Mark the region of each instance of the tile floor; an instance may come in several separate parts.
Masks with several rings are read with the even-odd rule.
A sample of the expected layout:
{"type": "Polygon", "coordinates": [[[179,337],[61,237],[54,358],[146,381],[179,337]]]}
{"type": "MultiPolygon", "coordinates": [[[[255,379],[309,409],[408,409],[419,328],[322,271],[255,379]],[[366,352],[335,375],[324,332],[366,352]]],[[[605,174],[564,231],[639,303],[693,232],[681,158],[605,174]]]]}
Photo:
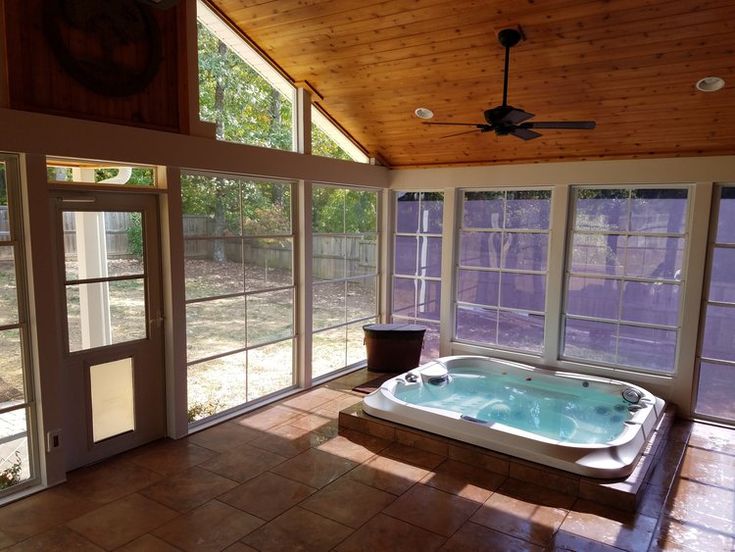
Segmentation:
{"type": "Polygon", "coordinates": [[[0,509],[0,548],[15,551],[253,551],[485,551],[535,551],[548,550],[609,551],[686,550],[714,552],[735,550],[735,431],[677,421],[636,515],[623,512],[488,472],[467,464],[358,433],[337,434],[337,412],[362,398],[349,390],[369,377],[364,370],[241,418],[218,425],[183,440],[159,442],[70,474],[68,482],[0,509]]]}

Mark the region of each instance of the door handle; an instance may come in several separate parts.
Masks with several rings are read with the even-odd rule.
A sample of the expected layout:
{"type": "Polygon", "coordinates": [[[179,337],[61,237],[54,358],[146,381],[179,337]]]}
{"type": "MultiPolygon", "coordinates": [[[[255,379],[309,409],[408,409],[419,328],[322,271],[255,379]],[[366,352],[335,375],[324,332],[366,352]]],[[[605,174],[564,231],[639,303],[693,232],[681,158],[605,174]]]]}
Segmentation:
{"type": "Polygon", "coordinates": [[[164,318],[159,316],[160,317],[153,318],[149,320],[149,325],[150,329],[157,328],[161,328],[164,321],[164,318]]]}

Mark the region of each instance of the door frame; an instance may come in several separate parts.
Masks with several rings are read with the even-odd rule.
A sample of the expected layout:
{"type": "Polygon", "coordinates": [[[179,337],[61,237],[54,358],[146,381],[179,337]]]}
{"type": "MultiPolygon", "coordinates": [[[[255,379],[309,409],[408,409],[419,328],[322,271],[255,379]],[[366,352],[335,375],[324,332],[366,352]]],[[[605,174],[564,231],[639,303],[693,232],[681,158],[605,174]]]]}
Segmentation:
{"type": "Polygon", "coordinates": [[[59,321],[62,356],[60,360],[64,390],[65,462],[67,470],[90,464],[166,436],[167,430],[167,407],[165,350],[163,321],[164,303],[162,276],[160,214],[158,194],[113,188],[103,189],[50,189],[50,211],[54,235],[56,272],[55,285],[59,291],[59,321]],[[63,215],[64,211],[110,212],[142,212],[144,255],[145,338],[74,351],[70,351],[69,343],[63,215]],[[136,429],[94,442],[93,436],[90,373],[90,366],[132,357],[133,369],[134,417],[136,429]],[[148,385],[152,380],[139,377],[144,373],[153,376],[152,388],[148,385]],[[153,372],[142,369],[145,365],[159,367],[153,372]]]}

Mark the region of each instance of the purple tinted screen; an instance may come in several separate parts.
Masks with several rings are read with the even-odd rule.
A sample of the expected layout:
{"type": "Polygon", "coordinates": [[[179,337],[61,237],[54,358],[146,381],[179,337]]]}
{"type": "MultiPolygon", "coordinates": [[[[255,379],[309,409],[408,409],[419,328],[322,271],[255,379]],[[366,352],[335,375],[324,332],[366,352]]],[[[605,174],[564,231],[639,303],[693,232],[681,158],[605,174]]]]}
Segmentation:
{"type": "Polygon", "coordinates": [[[501,229],[504,225],[504,207],[503,192],[466,192],[464,195],[463,218],[463,228],[501,229]]]}
{"type": "Polygon", "coordinates": [[[568,279],[566,313],[595,318],[617,319],[620,306],[620,281],[612,280],[593,278],[572,277],[568,279]]]}
{"type": "Polygon", "coordinates": [[[502,234],[499,232],[461,232],[460,241],[459,261],[461,266],[471,266],[487,268],[499,268],[502,245],[502,234]]]}
{"type": "Polygon", "coordinates": [[[514,229],[541,229],[545,230],[549,228],[550,218],[551,191],[511,191],[507,193],[505,220],[505,228],[514,229]]]}
{"type": "Polygon", "coordinates": [[[491,306],[498,306],[498,301],[500,274],[499,272],[491,271],[459,270],[458,279],[457,296],[457,300],[463,302],[491,306]]]}

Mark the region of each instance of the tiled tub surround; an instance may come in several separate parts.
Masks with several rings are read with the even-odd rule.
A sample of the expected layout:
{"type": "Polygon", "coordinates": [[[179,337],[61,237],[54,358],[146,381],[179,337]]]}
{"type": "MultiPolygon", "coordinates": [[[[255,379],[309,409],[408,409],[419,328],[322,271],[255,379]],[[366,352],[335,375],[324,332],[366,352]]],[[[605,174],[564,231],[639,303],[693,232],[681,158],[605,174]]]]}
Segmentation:
{"type": "Polygon", "coordinates": [[[398,424],[366,414],[360,402],[342,411],[339,418],[340,428],[360,432],[479,467],[505,477],[543,486],[568,495],[582,498],[621,509],[634,511],[642,498],[648,478],[660,457],[662,443],[666,441],[668,432],[675,417],[673,409],[669,408],[661,416],[632,473],[626,478],[606,480],[582,476],[496,452],[480,447],[398,424]]]}
{"type": "Polygon", "coordinates": [[[622,381],[543,369],[520,363],[480,356],[461,355],[440,358],[389,379],[362,401],[363,410],[372,416],[454,439],[569,472],[595,478],[624,478],[631,474],[647,442],[664,411],[665,402],[642,388],[622,381]]]}
{"type": "Polygon", "coordinates": [[[68,475],[69,482],[0,508],[0,548],[18,551],[220,551],[394,551],[421,552],[578,550],[607,552],[661,550],[727,551],[733,549],[735,494],[734,467],[735,431],[678,420],[662,443],[661,460],[655,465],[635,514],[561,493],[547,486],[524,482],[474,465],[471,457],[456,459],[352,430],[337,431],[338,413],[363,399],[349,390],[376,376],[364,370],[176,441],[161,441],[68,475]]]}

